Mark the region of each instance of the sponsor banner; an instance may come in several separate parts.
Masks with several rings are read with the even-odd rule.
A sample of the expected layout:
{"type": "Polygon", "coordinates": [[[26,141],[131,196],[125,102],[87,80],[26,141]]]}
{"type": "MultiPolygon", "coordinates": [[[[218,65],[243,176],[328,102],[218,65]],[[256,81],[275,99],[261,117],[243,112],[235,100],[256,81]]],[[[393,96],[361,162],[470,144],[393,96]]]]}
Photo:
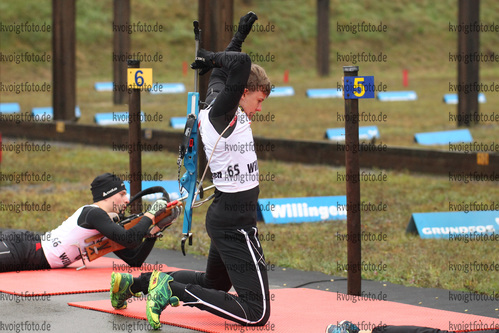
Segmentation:
{"type": "Polygon", "coordinates": [[[413,213],[407,227],[406,232],[419,234],[422,239],[439,238],[448,239],[454,235],[471,235],[499,233],[499,211],[471,211],[467,212],[445,212],[423,213],[413,213]]]}
{"type": "Polygon", "coordinates": [[[346,220],[347,213],[346,196],[327,196],[323,197],[311,197],[291,198],[259,199],[257,209],[259,220],[263,220],[267,223],[277,223],[275,224],[288,223],[317,222],[332,220],[346,220]]]}

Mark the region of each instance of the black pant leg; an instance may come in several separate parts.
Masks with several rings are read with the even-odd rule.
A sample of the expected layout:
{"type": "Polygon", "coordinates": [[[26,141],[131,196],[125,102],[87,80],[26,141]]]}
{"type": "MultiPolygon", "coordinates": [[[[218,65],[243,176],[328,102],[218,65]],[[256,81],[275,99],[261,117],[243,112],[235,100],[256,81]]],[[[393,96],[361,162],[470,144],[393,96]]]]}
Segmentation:
{"type": "Polygon", "coordinates": [[[130,267],[140,267],[145,261],[152,250],[156,241],[156,238],[146,238],[137,248],[131,249],[124,249],[114,252],[114,254],[127,263],[130,267]]]}
{"type": "MultiPolygon", "coordinates": [[[[171,283],[193,284],[198,285],[204,288],[213,289],[224,291],[228,291],[231,289],[232,285],[224,263],[215,245],[211,243],[205,272],[199,272],[186,270],[182,270],[169,273],[175,280],[171,283]]],[[[182,301],[182,295],[179,295],[179,296],[182,301]]]]}
{"type": "Polygon", "coordinates": [[[194,306],[240,324],[260,326],[265,325],[270,316],[270,303],[267,272],[267,268],[261,246],[258,240],[256,227],[248,227],[229,230],[211,230],[212,241],[219,251],[226,268],[229,277],[238,295],[230,294],[219,290],[202,288],[198,285],[187,285],[184,300],[185,305],[194,306]]]}
{"type": "Polygon", "coordinates": [[[10,230],[0,233],[0,272],[31,270],[49,269],[51,267],[46,260],[45,256],[41,247],[40,236],[32,232],[24,230],[10,230]]]}

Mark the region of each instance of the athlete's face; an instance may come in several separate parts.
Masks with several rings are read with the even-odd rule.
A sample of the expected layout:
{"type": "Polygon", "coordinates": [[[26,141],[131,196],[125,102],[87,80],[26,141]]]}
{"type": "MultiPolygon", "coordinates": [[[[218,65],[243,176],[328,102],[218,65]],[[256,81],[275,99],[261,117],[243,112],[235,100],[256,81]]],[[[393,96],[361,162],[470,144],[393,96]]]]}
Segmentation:
{"type": "Polygon", "coordinates": [[[260,112],[262,109],[262,103],[267,97],[265,93],[261,91],[250,91],[246,88],[242,98],[241,96],[240,104],[248,118],[251,120],[253,116],[256,112],[260,112]]]}
{"type": "Polygon", "coordinates": [[[111,199],[113,204],[113,211],[117,213],[121,213],[125,211],[126,206],[129,202],[129,200],[127,196],[127,192],[128,191],[124,190],[120,192],[115,194],[111,197],[108,199],[111,199]]]}

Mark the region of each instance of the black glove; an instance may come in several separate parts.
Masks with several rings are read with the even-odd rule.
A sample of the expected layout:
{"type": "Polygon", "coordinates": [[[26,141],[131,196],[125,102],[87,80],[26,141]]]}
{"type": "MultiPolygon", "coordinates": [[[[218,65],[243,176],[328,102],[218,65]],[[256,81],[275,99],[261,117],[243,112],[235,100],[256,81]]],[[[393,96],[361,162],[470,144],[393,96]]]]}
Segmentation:
{"type": "Polygon", "coordinates": [[[221,66],[216,65],[214,61],[214,57],[215,53],[203,49],[199,49],[195,60],[196,61],[191,64],[191,68],[194,69],[200,69],[199,75],[203,75],[205,74],[213,68],[221,66]]]}
{"type": "Polygon", "coordinates": [[[227,45],[226,51],[230,51],[241,52],[242,48],[242,44],[247,36],[250,32],[252,28],[253,23],[258,19],[255,13],[249,11],[249,13],[240,18],[240,23],[239,21],[238,29],[228,46],[227,45]]]}
{"type": "Polygon", "coordinates": [[[182,210],[181,207],[174,207],[171,212],[171,215],[170,215],[163,219],[157,222],[156,225],[160,230],[161,231],[162,231],[168,227],[174,222],[176,221],[176,220],[179,216],[182,210]]]}
{"type": "Polygon", "coordinates": [[[239,22],[238,29],[234,37],[238,38],[242,41],[244,41],[247,36],[250,32],[252,28],[253,23],[258,19],[257,15],[254,12],[250,11],[245,15],[241,17],[239,22]]]}

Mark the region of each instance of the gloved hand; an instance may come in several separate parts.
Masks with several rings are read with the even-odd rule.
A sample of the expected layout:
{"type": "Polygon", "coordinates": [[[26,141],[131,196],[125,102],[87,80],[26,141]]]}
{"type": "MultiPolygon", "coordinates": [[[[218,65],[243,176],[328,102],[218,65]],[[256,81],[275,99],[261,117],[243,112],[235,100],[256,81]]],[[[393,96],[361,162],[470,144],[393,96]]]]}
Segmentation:
{"type": "Polygon", "coordinates": [[[193,69],[200,69],[199,75],[203,75],[205,74],[213,68],[217,67],[221,67],[220,66],[215,64],[214,59],[214,57],[215,53],[213,52],[202,49],[199,49],[195,60],[191,65],[192,70],[193,69]]]}
{"type": "Polygon", "coordinates": [[[168,227],[174,222],[175,222],[181,213],[181,207],[176,206],[178,207],[174,207],[171,211],[171,215],[170,215],[156,223],[156,227],[159,228],[159,231],[162,231],[168,227]]]}
{"type": "Polygon", "coordinates": [[[252,28],[253,23],[258,19],[257,15],[253,12],[251,11],[245,15],[241,17],[239,22],[238,29],[234,37],[239,39],[243,42],[247,36],[250,32],[252,28]]]}
{"type": "Polygon", "coordinates": [[[167,201],[163,199],[157,199],[149,209],[147,212],[155,216],[161,210],[167,207],[167,201]]]}
{"type": "Polygon", "coordinates": [[[258,19],[255,13],[250,11],[250,12],[240,18],[240,23],[239,21],[238,29],[225,50],[229,51],[242,52],[242,45],[245,40],[247,36],[251,31],[253,23],[258,19]]]}

